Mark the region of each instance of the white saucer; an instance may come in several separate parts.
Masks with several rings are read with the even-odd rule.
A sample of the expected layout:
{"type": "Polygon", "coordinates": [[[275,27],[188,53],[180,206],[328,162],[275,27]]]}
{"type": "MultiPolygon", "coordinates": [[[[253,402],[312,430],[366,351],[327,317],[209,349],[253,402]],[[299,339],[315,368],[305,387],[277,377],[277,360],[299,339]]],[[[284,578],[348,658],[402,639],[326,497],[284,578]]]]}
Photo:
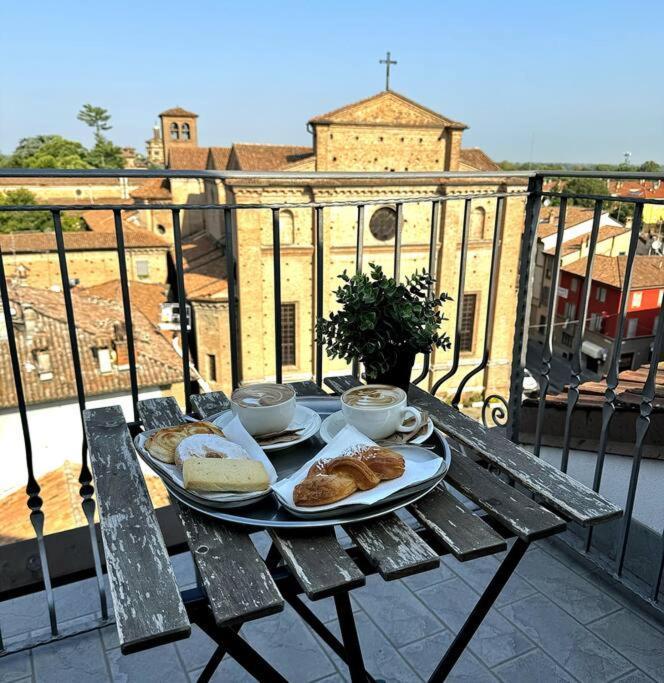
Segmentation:
{"type": "MultiPolygon", "coordinates": [[[[322,423],[320,427],[320,437],[328,444],[346,424],[342,411],[338,411],[329,415],[322,423]]],[[[420,444],[427,440],[432,435],[434,428],[433,423],[429,417],[426,431],[419,436],[409,441],[408,444],[404,444],[397,440],[394,440],[394,445],[420,444]]],[[[383,441],[391,441],[393,437],[389,437],[383,441]]]]}
{"type": "MultiPolygon", "coordinates": [[[[305,426],[304,430],[300,432],[297,439],[290,441],[266,445],[259,444],[262,449],[267,452],[287,449],[299,444],[313,436],[317,433],[321,425],[321,418],[319,414],[307,407],[297,403],[293,419],[286,429],[295,429],[299,427],[305,426]]],[[[212,422],[218,427],[223,430],[224,427],[234,416],[231,410],[227,410],[216,417],[212,422]]]]}

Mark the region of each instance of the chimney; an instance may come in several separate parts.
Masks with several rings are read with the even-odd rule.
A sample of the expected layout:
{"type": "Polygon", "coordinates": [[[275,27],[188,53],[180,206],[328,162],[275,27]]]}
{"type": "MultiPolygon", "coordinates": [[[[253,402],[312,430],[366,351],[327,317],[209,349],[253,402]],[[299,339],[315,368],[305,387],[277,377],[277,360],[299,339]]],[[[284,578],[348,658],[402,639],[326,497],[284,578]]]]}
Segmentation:
{"type": "Polygon", "coordinates": [[[25,334],[28,340],[32,339],[37,330],[37,314],[32,305],[23,302],[22,306],[22,310],[25,334]]]}
{"type": "Polygon", "coordinates": [[[115,353],[115,361],[116,365],[119,370],[128,370],[129,368],[128,345],[126,337],[126,329],[124,323],[119,322],[114,324],[113,348],[115,353]]]}
{"type": "Polygon", "coordinates": [[[631,229],[633,222],[633,218],[631,217],[627,217],[625,220],[625,227],[629,229],[631,229]]]}

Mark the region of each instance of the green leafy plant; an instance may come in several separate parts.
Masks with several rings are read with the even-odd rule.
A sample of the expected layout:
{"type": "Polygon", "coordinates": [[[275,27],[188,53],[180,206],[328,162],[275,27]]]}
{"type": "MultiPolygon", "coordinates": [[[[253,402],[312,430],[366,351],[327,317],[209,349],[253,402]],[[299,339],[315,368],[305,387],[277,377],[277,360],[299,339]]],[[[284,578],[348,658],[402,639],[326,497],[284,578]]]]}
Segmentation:
{"type": "Polygon", "coordinates": [[[380,265],[370,263],[370,275],[362,273],[350,276],[345,271],[338,277],[345,283],[334,292],[341,310],[330,314],[329,319],[319,319],[317,326],[317,341],[325,345],[327,354],[331,358],[340,358],[350,361],[357,360],[363,363],[369,377],[389,371],[403,355],[430,351],[434,347],[449,349],[451,345],[448,335],[438,330],[445,318],[441,306],[451,297],[444,293],[434,298],[428,294],[434,285],[434,279],[424,270],[416,272],[403,283],[385,275],[380,265]]]}

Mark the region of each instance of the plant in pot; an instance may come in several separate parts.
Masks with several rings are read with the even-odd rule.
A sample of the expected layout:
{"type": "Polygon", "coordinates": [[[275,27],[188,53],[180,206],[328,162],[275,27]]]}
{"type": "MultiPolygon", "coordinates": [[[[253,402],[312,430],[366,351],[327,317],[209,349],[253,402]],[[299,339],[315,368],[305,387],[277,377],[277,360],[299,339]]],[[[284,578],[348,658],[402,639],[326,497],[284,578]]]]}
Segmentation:
{"type": "Polygon", "coordinates": [[[416,354],[429,352],[434,347],[449,349],[451,344],[448,334],[439,331],[442,321],[447,320],[442,311],[442,305],[451,298],[444,293],[437,297],[429,296],[435,280],[426,271],[416,272],[403,283],[385,275],[380,265],[370,263],[370,274],[361,273],[350,276],[345,271],[338,277],[345,283],[334,292],[340,309],[330,314],[328,319],[319,319],[317,326],[317,338],[326,348],[329,358],[341,358],[349,362],[357,360],[364,365],[367,382],[394,385],[407,391],[416,354]]]}

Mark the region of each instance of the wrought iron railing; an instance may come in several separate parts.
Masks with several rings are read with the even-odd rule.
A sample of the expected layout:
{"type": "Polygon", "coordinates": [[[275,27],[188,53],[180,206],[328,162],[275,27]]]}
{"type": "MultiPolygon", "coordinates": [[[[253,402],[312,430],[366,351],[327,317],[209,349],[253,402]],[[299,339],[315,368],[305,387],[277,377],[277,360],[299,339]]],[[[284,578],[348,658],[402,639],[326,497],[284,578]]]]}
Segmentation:
{"type": "MultiPolygon", "coordinates": [[[[534,453],[540,455],[553,352],[552,341],[559,282],[561,249],[568,203],[580,199],[595,202],[586,273],[581,296],[582,306],[576,326],[570,370],[570,385],[562,452],[562,468],[566,471],[571,448],[571,421],[578,401],[581,382],[581,351],[587,314],[590,282],[603,205],[618,202],[635,204],[635,208],[616,339],[608,376],[593,488],[599,491],[608,444],[608,430],[616,410],[619,353],[626,310],[626,301],[641,226],[644,203],[664,204],[664,200],[572,194],[543,189],[544,178],[590,177],[658,180],[659,174],[552,172],[490,172],[482,173],[316,173],[315,180],[428,181],[437,188],[436,194],[400,195],[397,186],[389,196],[373,200],[267,204],[168,203],[134,204],[61,204],[0,207],[0,211],[49,211],[53,219],[78,405],[82,412],[87,403],[76,330],[76,312],[71,292],[62,222],[63,211],[110,211],[113,215],[128,353],[130,389],[136,429],[139,425],[138,410],[139,388],[122,215],[124,211],[169,211],[173,230],[176,293],[180,312],[187,309],[181,218],[190,210],[222,212],[227,280],[231,385],[241,383],[240,332],[241,293],[237,275],[239,255],[235,233],[237,212],[252,210],[271,213],[274,314],[274,375],[279,382],[283,379],[282,336],[281,209],[307,208],[313,212],[313,269],[315,276],[313,308],[317,319],[323,316],[325,277],[324,235],[326,210],[343,206],[356,208],[355,271],[362,271],[366,248],[363,241],[366,210],[371,205],[388,203],[396,207],[393,264],[395,277],[399,277],[402,258],[403,207],[411,202],[431,204],[428,256],[428,270],[436,277],[438,250],[443,249],[441,207],[450,201],[463,203],[462,213],[455,297],[457,316],[453,324],[451,365],[440,378],[434,378],[427,355],[415,383],[428,379],[431,392],[436,393],[455,377],[450,403],[458,408],[469,381],[489,364],[506,201],[513,197],[527,197],[521,241],[509,398],[486,394],[482,416],[505,425],[510,439],[519,441],[523,382],[540,208],[545,197],[560,200],[557,240],[542,355],[534,453]],[[464,294],[472,201],[478,198],[495,201],[483,341],[477,362],[460,374],[461,313],[464,294]],[[453,180],[457,184],[453,195],[439,189],[453,180]]],[[[68,536],[70,555],[65,561],[57,549],[57,536],[44,536],[44,511],[38,479],[35,475],[27,405],[23,386],[21,361],[15,339],[7,278],[0,252],[0,289],[28,473],[26,493],[37,545],[39,571],[34,570],[34,557],[23,542],[12,548],[0,548],[0,555],[13,570],[0,586],[0,598],[45,589],[52,637],[60,637],[53,586],[85,576],[97,576],[100,622],[108,619],[103,568],[94,521],[95,501],[85,443],[81,444],[80,497],[87,524],[84,535],[68,536]],[[72,561],[71,547],[80,550],[81,562],[72,561]],[[31,559],[30,571],[20,565],[31,559]]],[[[0,169],[0,178],[89,178],[110,177],[196,179],[213,183],[247,177],[258,180],[312,180],[311,174],[192,171],[61,171],[26,169],[0,169]]],[[[625,516],[616,542],[615,571],[621,575],[630,532],[644,438],[648,431],[655,393],[655,372],[651,369],[643,390],[625,516]]],[[[186,315],[180,315],[182,374],[187,412],[191,409],[190,333],[186,315]]],[[[184,548],[179,528],[167,511],[160,512],[163,526],[174,525],[166,531],[169,547],[184,548]]],[[[316,341],[311,375],[322,386],[324,347],[316,341]]],[[[664,534],[658,572],[652,583],[651,599],[658,601],[664,563],[664,534]]],[[[660,309],[653,359],[664,350],[664,314],[660,309]]],[[[584,548],[591,552],[592,537],[589,531],[584,548]]],[[[356,363],[351,370],[357,376],[361,370],[356,363]]],[[[3,649],[0,623],[0,654],[3,649]]]]}

